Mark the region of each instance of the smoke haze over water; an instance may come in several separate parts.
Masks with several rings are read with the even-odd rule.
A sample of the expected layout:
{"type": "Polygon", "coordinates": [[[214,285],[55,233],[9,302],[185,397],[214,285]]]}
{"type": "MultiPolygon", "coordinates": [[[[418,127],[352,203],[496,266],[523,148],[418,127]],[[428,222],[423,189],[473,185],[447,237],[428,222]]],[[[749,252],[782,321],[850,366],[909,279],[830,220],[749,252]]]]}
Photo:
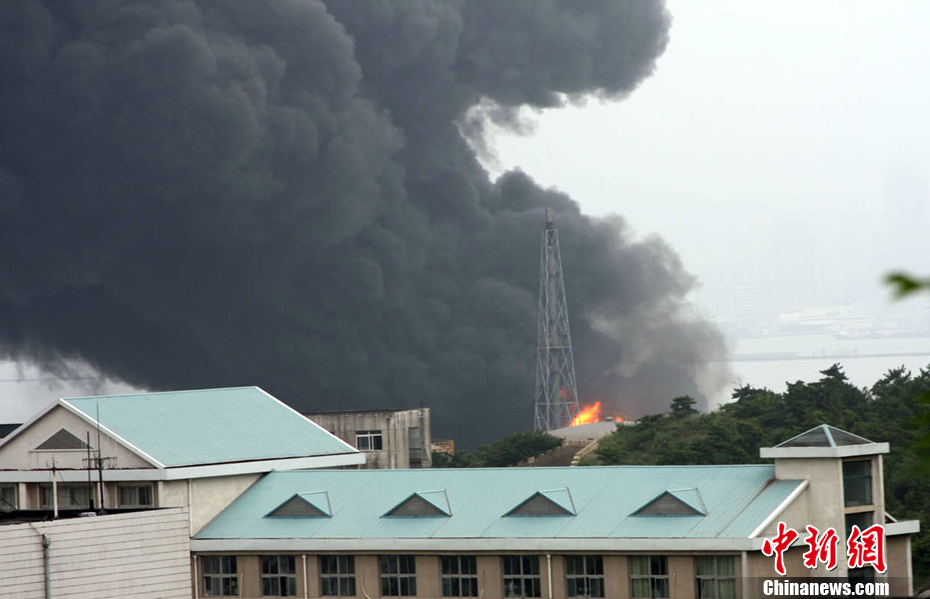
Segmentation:
{"type": "MultiPolygon", "coordinates": [[[[523,173],[511,172],[492,183],[459,131],[469,107],[490,102],[499,121],[519,106],[549,107],[584,94],[620,99],[650,74],[667,41],[670,19],[660,1],[448,1],[320,2],[311,0],[116,2],[35,2],[0,3],[0,356],[50,367],[75,359],[141,388],[172,389],[256,384],[304,411],[432,406],[436,436],[453,435],[468,445],[532,425],[540,230],[546,205],[557,211],[580,394],[632,417],[664,409],[676,394],[701,395],[697,383],[714,375],[705,362],[724,357],[723,340],[712,326],[690,317],[683,297],[695,283],[661,239],[633,240],[624,222],[585,217],[569,197],[539,187],[523,173]]],[[[565,152],[581,151],[566,138],[565,152]]]]}

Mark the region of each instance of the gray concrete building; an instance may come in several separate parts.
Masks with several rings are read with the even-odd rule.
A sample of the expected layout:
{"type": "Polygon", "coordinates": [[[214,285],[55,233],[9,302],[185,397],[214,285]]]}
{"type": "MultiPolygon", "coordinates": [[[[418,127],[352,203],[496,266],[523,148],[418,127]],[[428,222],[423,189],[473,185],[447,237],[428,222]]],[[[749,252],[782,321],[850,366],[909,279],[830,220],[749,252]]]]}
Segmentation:
{"type": "Polygon", "coordinates": [[[429,407],[400,410],[324,412],[305,414],[312,421],[365,454],[366,462],[363,469],[399,469],[431,467],[431,428],[429,407]]]}

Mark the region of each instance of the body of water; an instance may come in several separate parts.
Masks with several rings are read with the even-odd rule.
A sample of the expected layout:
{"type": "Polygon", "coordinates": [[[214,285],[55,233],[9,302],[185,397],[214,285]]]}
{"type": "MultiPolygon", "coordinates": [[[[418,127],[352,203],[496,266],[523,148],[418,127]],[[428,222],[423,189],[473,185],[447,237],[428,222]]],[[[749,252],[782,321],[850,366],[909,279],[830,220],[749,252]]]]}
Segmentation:
{"type": "Polygon", "coordinates": [[[863,338],[839,339],[830,334],[810,334],[805,335],[777,336],[730,340],[733,378],[726,391],[717,398],[717,404],[730,401],[733,388],[748,384],[755,387],[765,387],[778,392],[786,391],[787,382],[811,382],[820,379],[822,371],[839,362],[851,383],[858,387],[870,387],[891,369],[903,366],[916,373],[930,365],[930,337],[892,338],[863,338]]]}

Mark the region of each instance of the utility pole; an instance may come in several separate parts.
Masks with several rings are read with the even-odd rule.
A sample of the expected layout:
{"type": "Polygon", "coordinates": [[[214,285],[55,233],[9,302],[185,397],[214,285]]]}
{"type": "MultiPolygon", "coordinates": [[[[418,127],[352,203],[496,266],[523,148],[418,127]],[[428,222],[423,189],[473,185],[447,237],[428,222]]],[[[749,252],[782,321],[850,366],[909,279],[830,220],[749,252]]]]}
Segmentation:
{"type": "Polygon", "coordinates": [[[552,210],[547,207],[545,228],[542,233],[542,241],[538,319],[538,342],[535,399],[535,429],[547,431],[568,426],[579,411],[579,407],[570,334],[567,304],[566,300],[557,231],[552,210]]]}

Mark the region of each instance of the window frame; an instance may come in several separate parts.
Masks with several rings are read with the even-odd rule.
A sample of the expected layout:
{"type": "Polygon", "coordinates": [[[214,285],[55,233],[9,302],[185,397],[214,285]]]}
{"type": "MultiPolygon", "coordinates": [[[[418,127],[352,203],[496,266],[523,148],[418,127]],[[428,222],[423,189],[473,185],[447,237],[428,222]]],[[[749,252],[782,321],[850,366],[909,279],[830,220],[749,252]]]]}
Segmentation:
{"type": "Polygon", "coordinates": [[[0,485],[0,511],[14,511],[18,509],[18,485],[15,484],[11,485],[0,485]],[[8,490],[10,495],[12,499],[3,497],[8,490]]]}
{"type": "Polygon", "coordinates": [[[563,558],[566,582],[566,595],[567,599],[595,597],[602,598],[606,596],[604,577],[603,555],[565,555],[563,558]],[[574,582],[576,592],[573,594],[570,589],[574,582]],[[581,568],[579,572],[577,566],[580,562],[581,568]],[[577,591],[580,589],[584,590],[580,595],[577,591]],[[591,590],[592,586],[596,587],[592,594],[591,590]]]}
{"type": "Polygon", "coordinates": [[[477,572],[477,555],[440,555],[440,586],[443,597],[478,597],[477,572]]]}
{"type": "Polygon", "coordinates": [[[117,494],[120,508],[151,508],[155,507],[154,494],[154,486],[151,484],[119,484],[117,487],[117,494]],[[123,503],[123,492],[130,489],[134,489],[135,502],[123,503]],[[148,493],[149,504],[139,501],[139,491],[145,489],[148,493]]]}
{"type": "Polygon", "coordinates": [[[855,525],[859,527],[860,532],[868,528],[874,524],[874,511],[860,511],[858,512],[852,512],[844,514],[845,538],[847,541],[850,535],[852,526],[855,525]],[[866,522],[858,522],[859,519],[864,519],[866,522]]]}
{"type": "Polygon", "coordinates": [[[416,577],[416,555],[410,554],[386,554],[379,556],[379,565],[381,588],[381,596],[417,596],[416,577]]]}
{"type": "MultiPolygon", "coordinates": [[[[853,459],[843,461],[842,466],[844,508],[853,508],[874,505],[874,485],[871,459],[853,459]],[[850,499],[850,491],[851,483],[862,484],[865,480],[864,488],[866,501],[862,503],[857,503],[855,499],[850,499]],[[864,473],[851,474],[847,474],[847,467],[854,464],[859,465],[861,464],[866,466],[864,473]]],[[[863,489],[855,489],[861,492],[863,489]]]]}
{"type": "Polygon", "coordinates": [[[262,596],[297,596],[297,576],[295,555],[278,554],[276,555],[259,555],[261,588],[262,596]],[[282,570],[282,564],[286,567],[282,570]],[[277,587],[276,591],[271,587],[277,587]],[[288,569],[291,571],[282,571],[288,569]]]}
{"type": "Polygon", "coordinates": [[[356,448],[360,451],[378,451],[383,450],[383,434],[382,429],[371,429],[367,430],[359,430],[355,432],[355,442],[356,448]],[[362,446],[363,439],[365,447],[362,446]]]}
{"type": "Polygon", "coordinates": [[[237,557],[236,555],[201,555],[201,580],[204,596],[240,596],[240,586],[237,557]],[[213,593],[213,585],[214,581],[218,586],[218,593],[213,593]],[[215,564],[219,565],[216,572],[212,571],[215,564]],[[208,585],[208,578],[211,583],[208,585]]]}
{"type": "Polygon", "coordinates": [[[670,595],[669,583],[668,564],[667,556],[663,555],[629,555],[628,561],[630,584],[630,599],[668,599],[670,595]],[[636,581],[641,581],[644,580],[649,580],[650,594],[646,596],[636,594],[636,581]],[[634,574],[634,560],[647,560],[648,570],[648,574],[634,574]],[[659,583],[664,583],[664,595],[657,592],[657,587],[663,586],[659,583]],[[656,564],[661,564],[658,568],[661,572],[655,572],[656,564]]]}
{"type": "Polygon", "coordinates": [[[356,575],[354,555],[328,554],[319,556],[320,588],[320,596],[356,596],[356,575]],[[335,571],[331,573],[325,565],[327,560],[332,560],[335,564],[335,571]],[[335,593],[327,593],[331,589],[327,589],[327,583],[335,585],[335,593]]]}
{"type": "Polygon", "coordinates": [[[696,587],[695,592],[696,599],[736,599],[737,595],[736,580],[737,582],[735,556],[729,555],[707,555],[705,556],[695,556],[694,565],[696,587]],[[713,573],[700,574],[701,569],[700,564],[702,560],[712,561],[713,565],[713,573]],[[712,582],[717,591],[716,593],[706,595],[702,594],[705,581],[712,582]],[[732,581],[732,594],[724,594],[720,592],[721,587],[719,582],[725,582],[732,581]],[[731,574],[720,574],[720,563],[727,560],[731,574]]]}
{"type": "Polygon", "coordinates": [[[516,554],[501,556],[502,589],[504,597],[541,597],[542,591],[540,568],[540,555],[522,555],[516,554]],[[531,587],[531,593],[527,593],[527,582],[531,587]],[[519,594],[514,594],[517,585],[519,585],[519,594]],[[535,562],[535,573],[532,566],[535,562]],[[508,561],[512,563],[508,569],[508,561]],[[520,567],[514,569],[514,564],[520,567]],[[508,579],[511,584],[508,588],[508,579]],[[527,568],[528,563],[531,567],[527,568]]]}
{"type": "MultiPolygon", "coordinates": [[[[57,483],[58,505],[58,509],[63,510],[91,510],[97,495],[96,488],[91,488],[85,483],[57,483]],[[86,504],[78,503],[74,501],[74,490],[80,490],[88,495],[86,504]],[[63,493],[68,494],[63,497],[63,493]],[[67,498],[67,503],[63,500],[67,498]]],[[[46,510],[50,510],[54,509],[54,498],[52,497],[53,485],[44,483],[39,485],[39,503],[40,509],[46,510]]]]}

